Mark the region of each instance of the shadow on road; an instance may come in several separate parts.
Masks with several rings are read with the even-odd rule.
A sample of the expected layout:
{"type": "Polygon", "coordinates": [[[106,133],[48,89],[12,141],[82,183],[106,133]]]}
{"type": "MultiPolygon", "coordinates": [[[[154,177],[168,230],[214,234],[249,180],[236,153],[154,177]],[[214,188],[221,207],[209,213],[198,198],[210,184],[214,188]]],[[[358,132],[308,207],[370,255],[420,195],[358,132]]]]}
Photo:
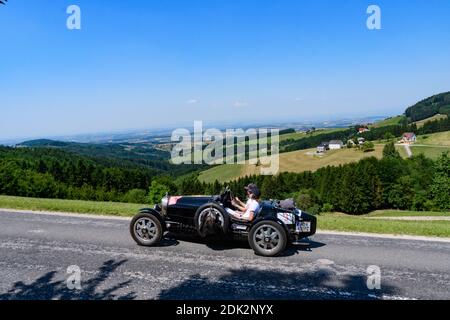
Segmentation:
{"type": "Polygon", "coordinates": [[[137,296],[132,292],[122,296],[115,293],[126,286],[132,281],[123,282],[106,289],[104,284],[111,274],[115,272],[120,266],[124,264],[127,260],[116,261],[112,260],[108,260],[101,266],[95,276],[86,280],[82,279],[82,290],[69,290],[65,279],[60,281],[55,280],[58,271],[52,271],[47,273],[28,285],[21,281],[15,283],[13,287],[5,294],[0,294],[0,300],[91,300],[110,300],[114,299],[125,300],[133,299],[137,296]]]}
{"type": "MultiPolygon", "coordinates": [[[[164,238],[162,246],[175,246],[179,244],[178,240],[192,243],[203,244],[209,248],[215,251],[223,251],[237,249],[245,249],[252,250],[250,246],[246,240],[231,239],[220,237],[212,237],[205,239],[203,239],[198,236],[190,234],[169,234],[164,238]]],[[[302,240],[301,244],[292,245],[288,245],[285,251],[280,255],[284,257],[295,255],[301,252],[309,252],[313,249],[319,248],[324,246],[327,244],[319,242],[305,239],[306,240],[302,240]]]]}
{"type": "Polygon", "coordinates": [[[258,270],[254,269],[245,268],[238,270],[229,270],[228,274],[216,279],[209,279],[197,273],[175,287],[161,292],[157,298],[164,300],[182,300],[187,299],[206,300],[215,299],[238,300],[245,299],[249,300],[258,299],[263,299],[275,300],[279,299],[294,300],[321,300],[325,299],[338,300],[352,299],[359,300],[371,300],[382,299],[384,295],[394,295],[398,290],[390,285],[383,285],[381,290],[374,291],[368,289],[366,283],[367,279],[365,275],[348,275],[336,277],[335,273],[329,269],[322,269],[299,273],[258,270]]]}

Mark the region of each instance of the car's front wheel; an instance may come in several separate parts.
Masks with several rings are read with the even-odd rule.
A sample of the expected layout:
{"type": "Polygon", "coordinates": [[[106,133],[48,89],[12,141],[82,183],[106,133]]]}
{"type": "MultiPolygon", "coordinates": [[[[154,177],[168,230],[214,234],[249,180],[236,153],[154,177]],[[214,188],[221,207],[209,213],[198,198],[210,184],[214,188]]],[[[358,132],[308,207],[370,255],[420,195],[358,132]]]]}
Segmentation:
{"type": "Polygon", "coordinates": [[[142,246],[154,246],[160,243],[162,239],[163,235],[163,230],[160,222],[154,215],[143,213],[139,214],[133,218],[130,224],[130,232],[132,237],[136,242],[138,244],[142,246]]]}
{"type": "Polygon", "coordinates": [[[268,257],[277,256],[285,250],[287,242],[287,236],[285,231],[283,227],[279,224],[273,221],[262,221],[253,226],[249,234],[249,243],[253,250],[259,255],[268,257]]]}

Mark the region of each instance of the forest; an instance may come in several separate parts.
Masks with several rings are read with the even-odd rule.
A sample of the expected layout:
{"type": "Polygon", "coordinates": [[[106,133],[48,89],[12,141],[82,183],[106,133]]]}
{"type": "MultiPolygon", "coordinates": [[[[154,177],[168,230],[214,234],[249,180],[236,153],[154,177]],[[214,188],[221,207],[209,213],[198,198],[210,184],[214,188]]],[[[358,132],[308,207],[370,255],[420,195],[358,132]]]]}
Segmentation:
{"type": "Polygon", "coordinates": [[[446,114],[450,116],[450,92],[446,92],[435,95],[423,100],[408,108],[405,113],[406,117],[412,122],[423,120],[427,118],[431,117],[437,114],[446,114]]]}

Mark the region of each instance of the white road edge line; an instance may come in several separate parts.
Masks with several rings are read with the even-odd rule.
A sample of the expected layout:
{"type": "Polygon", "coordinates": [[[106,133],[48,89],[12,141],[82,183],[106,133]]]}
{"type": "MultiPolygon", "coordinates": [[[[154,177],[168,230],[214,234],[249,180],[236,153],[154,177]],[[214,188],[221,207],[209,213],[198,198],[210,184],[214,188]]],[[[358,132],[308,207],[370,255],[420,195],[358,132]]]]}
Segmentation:
{"type": "Polygon", "coordinates": [[[43,211],[22,210],[14,209],[6,209],[0,208],[0,213],[9,213],[7,212],[16,213],[20,213],[51,216],[67,217],[82,218],[97,219],[108,220],[112,220],[131,221],[132,217],[126,217],[106,215],[100,215],[80,213],[61,212],[43,211]]]}
{"type": "MultiPolygon", "coordinates": [[[[402,235],[386,234],[365,233],[361,232],[352,232],[334,231],[322,230],[318,229],[315,235],[326,235],[347,236],[364,237],[375,238],[405,240],[427,241],[436,242],[450,243],[450,238],[431,237],[423,236],[402,235]]],[[[108,220],[131,221],[132,217],[122,217],[116,216],[100,215],[77,213],[62,212],[40,211],[24,210],[10,209],[6,209],[0,208],[0,213],[9,213],[7,212],[16,213],[20,213],[40,215],[53,216],[65,217],[84,218],[95,219],[108,220]]]]}
{"type": "Polygon", "coordinates": [[[391,239],[406,240],[428,241],[450,243],[450,238],[440,237],[415,236],[411,235],[405,235],[383,234],[370,233],[358,232],[348,232],[338,231],[318,230],[316,234],[319,235],[321,234],[326,235],[349,236],[355,236],[375,238],[391,239]]]}

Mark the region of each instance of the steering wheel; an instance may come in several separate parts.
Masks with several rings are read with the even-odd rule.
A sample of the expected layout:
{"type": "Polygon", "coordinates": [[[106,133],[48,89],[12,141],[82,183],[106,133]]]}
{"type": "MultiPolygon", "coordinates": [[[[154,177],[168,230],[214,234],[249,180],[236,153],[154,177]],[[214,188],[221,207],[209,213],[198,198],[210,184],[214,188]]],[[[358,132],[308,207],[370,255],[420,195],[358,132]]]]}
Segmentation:
{"type": "Polygon", "coordinates": [[[222,192],[221,197],[223,203],[229,202],[230,205],[231,203],[231,202],[234,197],[234,196],[232,192],[228,186],[226,186],[222,192]]]}

